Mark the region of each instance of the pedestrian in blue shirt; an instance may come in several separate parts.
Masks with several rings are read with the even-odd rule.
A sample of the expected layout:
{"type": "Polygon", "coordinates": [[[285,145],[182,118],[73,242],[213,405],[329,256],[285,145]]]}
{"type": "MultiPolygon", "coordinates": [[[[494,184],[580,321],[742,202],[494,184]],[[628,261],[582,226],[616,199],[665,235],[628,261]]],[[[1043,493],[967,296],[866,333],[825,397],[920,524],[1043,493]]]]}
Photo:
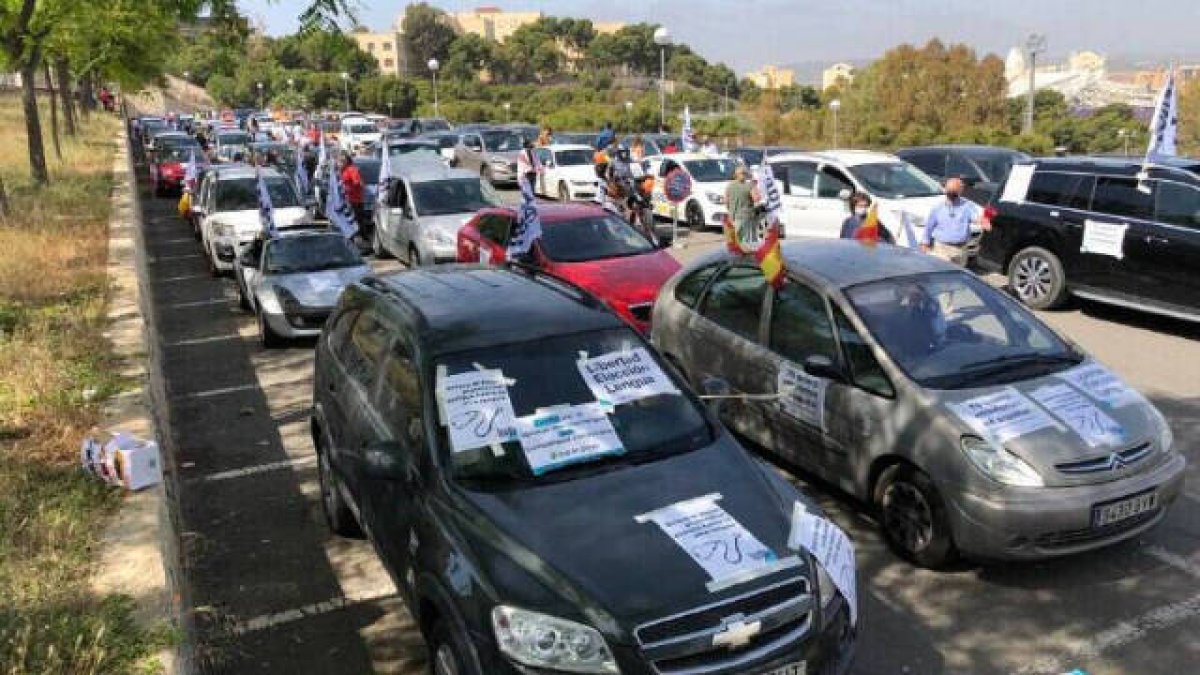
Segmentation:
{"type": "Polygon", "coordinates": [[[960,178],[954,177],[947,180],[944,187],[946,200],[933,208],[927,218],[921,244],[922,250],[957,265],[965,265],[967,261],[966,247],[970,240],[972,224],[983,224],[983,211],[975,204],[962,198],[963,183],[960,178]]]}
{"type": "Polygon", "coordinates": [[[605,150],[615,139],[615,133],[610,122],[606,122],[598,135],[596,142],[596,150],[605,150]]]}

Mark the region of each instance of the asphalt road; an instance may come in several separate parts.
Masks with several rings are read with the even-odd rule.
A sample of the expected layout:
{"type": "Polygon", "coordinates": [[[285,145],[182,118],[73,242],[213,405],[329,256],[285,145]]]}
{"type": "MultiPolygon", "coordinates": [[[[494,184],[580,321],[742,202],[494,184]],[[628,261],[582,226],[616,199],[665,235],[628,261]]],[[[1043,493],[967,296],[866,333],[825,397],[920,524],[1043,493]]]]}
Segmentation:
{"type": "MultiPolygon", "coordinates": [[[[239,310],[231,280],[210,278],[192,233],[174,212],[174,200],[154,199],[142,184],[149,299],[165,378],[166,465],[178,475],[185,603],[195,615],[195,653],[204,673],[417,673],[424,667],[424,645],[368,543],[331,537],[322,520],[307,416],[311,399],[312,343],[266,352],[259,347],[252,317],[239,310]]],[[[1200,494],[1194,463],[1200,450],[1200,328],[1088,304],[1042,317],[1111,366],[1158,404],[1171,421],[1179,447],[1193,460],[1185,493],[1162,525],[1142,538],[1100,552],[1042,564],[983,566],[966,564],[946,573],[915,569],[890,553],[861,509],[829,487],[797,479],[854,538],[859,559],[862,633],[854,674],[861,675],[964,673],[1052,675],[1081,668],[1091,675],[1144,675],[1193,672],[1200,660],[1200,494]]],[[[721,244],[717,233],[683,237],[675,253],[684,260],[721,244]]],[[[382,262],[379,270],[398,269],[396,262],[382,262]]]]}

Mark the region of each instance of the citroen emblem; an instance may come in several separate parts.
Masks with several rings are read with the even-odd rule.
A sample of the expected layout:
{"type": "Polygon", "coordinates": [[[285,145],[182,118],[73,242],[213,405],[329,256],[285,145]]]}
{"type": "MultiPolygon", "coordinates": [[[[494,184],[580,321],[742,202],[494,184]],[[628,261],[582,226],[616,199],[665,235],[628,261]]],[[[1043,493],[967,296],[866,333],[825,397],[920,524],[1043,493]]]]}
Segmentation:
{"type": "Polygon", "coordinates": [[[723,620],[721,630],[713,635],[712,647],[725,647],[732,650],[745,646],[762,631],[761,621],[745,622],[740,615],[723,620]]]}
{"type": "Polygon", "coordinates": [[[1118,453],[1114,453],[1109,457],[1108,464],[1108,469],[1111,471],[1116,471],[1127,467],[1128,466],[1124,459],[1118,453]]]}

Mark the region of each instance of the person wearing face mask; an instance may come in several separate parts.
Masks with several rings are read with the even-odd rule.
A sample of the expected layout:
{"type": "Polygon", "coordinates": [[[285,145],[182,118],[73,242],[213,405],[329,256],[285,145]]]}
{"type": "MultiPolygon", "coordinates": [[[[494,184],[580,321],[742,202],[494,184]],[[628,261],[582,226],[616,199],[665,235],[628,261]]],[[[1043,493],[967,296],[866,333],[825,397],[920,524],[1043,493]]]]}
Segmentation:
{"type": "Polygon", "coordinates": [[[962,197],[963,183],[960,178],[952,177],[947,180],[944,187],[946,200],[933,208],[927,218],[921,244],[921,249],[955,265],[965,265],[967,261],[966,246],[969,242],[972,224],[984,225],[984,213],[978,206],[962,197]]]}
{"type": "MultiPolygon", "coordinates": [[[[866,220],[871,207],[872,201],[868,194],[861,192],[853,192],[846,202],[851,214],[843,222],[840,233],[840,239],[859,239],[857,235],[866,220]]],[[[891,234],[887,228],[880,225],[878,229],[878,240],[889,244],[894,243],[891,234]]]]}

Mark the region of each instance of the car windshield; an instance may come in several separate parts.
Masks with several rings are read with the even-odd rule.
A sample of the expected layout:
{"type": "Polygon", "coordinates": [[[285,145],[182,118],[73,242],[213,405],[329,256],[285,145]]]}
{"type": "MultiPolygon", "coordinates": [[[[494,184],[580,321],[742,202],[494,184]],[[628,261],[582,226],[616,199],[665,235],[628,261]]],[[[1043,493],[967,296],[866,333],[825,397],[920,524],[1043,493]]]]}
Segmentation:
{"type": "Polygon", "coordinates": [[[555,157],[556,161],[559,166],[578,166],[591,165],[593,162],[593,154],[590,150],[584,149],[572,149],[559,151],[555,153],[555,157]]]}
{"type": "Polygon", "coordinates": [[[460,213],[472,213],[480,209],[502,205],[502,201],[495,191],[478,178],[467,178],[425,181],[412,184],[413,197],[416,213],[423,216],[433,216],[460,213]]]}
{"type": "Polygon", "coordinates": [[[625,221],[610,214],[598,215],[545,225],[540,243],[543,251],[551,260],[558,262],[579,262],[637,255],[655,250],[652,243],[625,221]]]}
{"type": "Polygon", "coordinates": [[[971,274],[954,271],[888,279],[852,287],[846,294],[876,340],[909,377],[922,386],[935,389],[952,389],[1000,384],[1040,375],[1077,364],[1083,358],[1053,332],[1014,301],[971,274]]]}
{"type": "Polygon", "coordinates": [[[1029,156],[1022,153],[993,152],[968,156],[972,161],[976,163],[983,172],[987,180],[997,182],[1005,177],[1014,163],[1029,160],[1029,156]]]}
{"type": "Polygon", "coordinates": [[[934,196],[942,194],[942,188],[938,183],[915,167],[905,162],[885,162],[879,163],[860,164],[849,168],[850,173],[866,187],[867,191],[876,196],[891,199],[934,196]]]}
{"type": "Polygon", "coordinates": [[[185,145],[181,144],[168,146],[158,152],[159,162],[162,163],[174,162],[183,163],[188,161],[194,152],[198,163],[203,161],[203,155],[198,146],[193,143],[185,145]]]}
{"type": "Polygon", "coordinates": [[[217,140],[220,145],[247,145],[251,140],[249,134],[242,132],[226,132],[218,134],[217,140]]]}
{"type": "Polygon", "coordinates": [[[447,121],[437,118],[425,119],[421,120],[421,126],[424,131],[449,131],[451,127],[447,121]]]}
{"type": "Polygon", "coordinates": [[[752,165],[758,165],[762,163],[764,156],[764,151],[747,148],[743,148],[736,151],[737,155],[743,158],[746,163],[752,165]]]}
{"type": "Polygon", "coordinates": [[[732,180],[736,164],[733,160],[725,159],[705,159],[701,160],[690,160],[683,163],[695,182],[719,182],[732,180]]]}
{"type": "Polygon", "coordinates": [[[523,145],[523,137],[516,133],[509,131],[486,131],[481,133],[486,150],[493,152],[511,152],[519,151],[523,145]]]}
{"type": "Polygon", "coordinates": [[[320,235],[316,236],[282,237],[271,241],[265,252],[265,269],[267,274],[288,274],[314,272],[325,270],[360,266],[365,264],[357,249],[340,235],[320,235]]]}
{"type": "Polygon", "coordinates": [[[499,443],[499,448],[474,446],[491,431],[504,404],[461,406],[464,395],[441,404],[454,428],[453,436],[439,423],[440,446],[455,479],[474,489],[502,488],[513,483],[545,482],[572,479],[604,468],[651,461],[701,448],[712,442],[712,431],[695,401],[682,393],[685,387],[629,329],[620,329],[563,335],[530,343],[517,343],[450,355],[434,364],[449,378],[466,374],[456,385],[469,384],[471,372],[498,371],[510,384],[504,388],[517,422],[508,427],[517,439],[499,443]],[[597,392],[624,391],[610,396],[613,406],[605,409],[597,399],[597,392]],[[585,381],[584,372],[593,373],[585,381]]]}
{"type": "Polygon", "coordinates": [[[403,156],[409,159],[417,159],[425,157],[440,160],[441,156],[438,147],[432,144],[401,143],[388,146],[388,157],[395,157],[403,156]]]}
{"type": "Polygon", "coordinates": [[[381,161],[375,160],[364,160],[360,159],[355,161],[355,165],[359,169],[360,175],[364,185],[373,185],[378,183],[382,165],[381,161]]]}
{"type": "Polygon", "coordinates": [[[356,134],[370,134],[379,133],[379,129],[375,125],[368,123],[361,123],[347,126],[346,129],[347,133],[356,134]]]}
{"type": "MultiPolygon", "coordinates": [[[[257,179],[252,177],[241,178],[220,180],[217,184],[216,207],[217,212],[259,209],[257,179]]],[[[300,206],[291,180],[276,176],[264,178],[274,209],[300,206]]]]}

